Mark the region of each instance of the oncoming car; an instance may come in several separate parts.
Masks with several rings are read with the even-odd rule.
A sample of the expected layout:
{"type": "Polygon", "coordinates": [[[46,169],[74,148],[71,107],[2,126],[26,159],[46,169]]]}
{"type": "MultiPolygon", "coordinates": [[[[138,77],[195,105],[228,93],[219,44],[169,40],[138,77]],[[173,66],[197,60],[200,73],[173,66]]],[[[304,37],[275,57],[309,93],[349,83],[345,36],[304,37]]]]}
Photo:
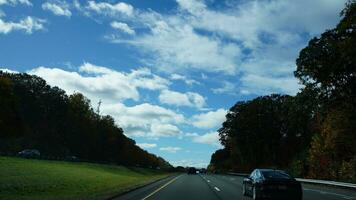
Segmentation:
{"type": "Polygon", "coordinates": [[[263,199],[285,199],[302,200],[302,188],[301,184],[292,177],[285,172],[280,170],[266,169],[255,169],[248,178],[243,179],[243,196],[250,195],[254,200],[263,199]]]}

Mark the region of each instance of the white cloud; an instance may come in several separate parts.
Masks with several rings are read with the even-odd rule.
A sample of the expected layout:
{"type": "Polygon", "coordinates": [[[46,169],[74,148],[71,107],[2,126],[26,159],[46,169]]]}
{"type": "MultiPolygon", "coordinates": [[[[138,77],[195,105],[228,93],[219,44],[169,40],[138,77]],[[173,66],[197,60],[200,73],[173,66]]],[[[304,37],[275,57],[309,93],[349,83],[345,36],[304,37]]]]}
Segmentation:
{"type": "MultiPolygon", "coordinates": [[[[235,61],[235,66],[242,76],[241,80],[242,84],[240,93],[261,94],[266,94],[266,91],[280,92],[290,94],[295,94],[299,87],[292,73],[295,69],[294,62],[299,50],[306,45],[309,38],[305,38],[306,33],[312,37],[331,27],[333,27],[338,20],[338,15],[343,6],[346,1],[320,0],[311,1],[307,0],[295,1],[278,0],[268,1],[241,1],[234,3],[226,9],[220,10],[213,10],[207,7],[204,1],[196,0],[178,0],[181,9],[189,13],[189,17],[192,26],[196,29],[201,29],[235,41],[241,43],[240,47],[252,51],[245,59],[235,61]],[[249,80],[253,79],[256,80],[256,77],[263,77],[266,82],[260,82],[256,83],[249,80]],[[258,89],[254,91],[253,87],[258,84],[258,89]]],[[[226,85],[223,88],[215,90],[215,92],[224,92],[232,89],[232,85],[226,85]]]]}
{"type": "Polygon", "coordinates": [[[43,4],[42,5],[42,9],[45,10],[51,11],[54,15],[61,16],[71,17],[72,14],[67,3],[65,2],[55,3],[51,3],[47,2],[43,4]]]}
{"type": "Polygon", "coordinates": [[[112,28],[119,30],[130,35],[135,35],[135,30],[134,30],[125,23],[115,21],[110,24],[112,28]]]}
{"type": "Polygon", "coordinates": [[[161,137],[177,136],[180,134],[180,130],[173,124],[180,124],[185,123],[185,119],[183,115],[157,105],[153,105],[146,103],[144,103],[129,107],[122,104],[104,104],[102,107],[102,112],[113,116],[118,124],[124,129],[126,135],[140,137],[158,138],[161,137]]]}
{"type": "Polygon", "coordinates": [[[203,0],[177,0],[178,6],[176,13],[170,14],[161,14],[150,10],[137,12],[137,16],[133,17],[132,21],[141,25],[149,30],[129,40],[113,37],[108,37],[112,42],[132,44],[150,57],[142,61],[154,66],[163,71],[170,73],[178,72],[183,73],[201,71],[231,75],[236,75],[238,84],[234,89],[233,85],[222,82],[223,86],[212,91],[216,93],[230,93],[231,90],[235,90],[237,94],[266,94],[260,91],[274,91],[283,93],[294,94],[300,86],[293,79],[294,63],[300,49],[305,46],[310,38],[335,25],[339,18],[338,14],[344,6],[345,0],[338,1],[332,0],[302,0],[298,1],[288,0],[256,1],[231,1],[223,8],[212,8],[203,0]],[[260,86],[256,91],[250,90],[256,83],[245,81],[254,76],[264,77],[268,80],[284,78],[281,79],[289,84],[279,85],[272,81],[268,81],[260,86]]]}
{"type": "Polygon", "coordinates": [[[88,98],[97,102],[102,98],[104,100],[108,103],[113,102],[121,101],[125,99],[139,100],[139,94],[136,87],[132,85],[128,82],[130,80],[127,75],[119,72],[111,74],[96,74],[93,76],[84,76],[76,72],[67,71],[57,68],[38,67],[28,72],[31,74],[37,75],[45,79],[50,85],[59,87],[71,94],[78,92],[85,94],[88,98]]]}
{"type": "Polygon", "coordinates": [[[88,73],[91,74],[108,74],[116,72],[111,69],[106,67],[96,65],[86,62],[84,64],[79,67],[79,71],[82,72],[88,73]]]}
{"type": "Polygon", "coordinates": [[[180,8],[189,12],[192,17],[190,18],[194,27],[214,32],[223,36],[243,42],[246,47],[257,47],[263,43],[264,38],[261,37],[261,33],[266,33],[279,36],[283,39],[283,35],[289,36],[295,34],[303,33],[307,32],[313,34],[318,34],[327,27],[334,24],[337,20],[338,14],[343,7],[346,1],[322,0],[317,0],[313,1],[305,0],[296,1],[288,0],[258,1],[239,1],[228,8],[223,10],[214,10],[210,9],[206,6],[204,1],[196,0],[178,0],[180,8]],[[299,15],[302,10],[303,15],[299,15]]]}
{"type": "Polygon", "coordinates": [[[97,102],[101,99],[107,103],[115,103],[127,99],[139,100],[140,94],[139,96],[138,88],[153,90],[157,90],[167,88],[169,81],[154,74],[147,68],[142,68],[135,70],[133,70],[129,73],[119,72],[108,68],[95,65],[89,63],[85,63],[79,67],[79,72],[86,73],[88,74],[85,76],[77,72],[66,71],[58,68],[39,67],[29,71],[30,74],[34,74],[43,77],[49,84],[57,86],[65,90],[70,94],[76,92],[80,92],[86,95],[91,99],[97,102]]]}
{"type": "Polygon", "coordinates": [[[236,87],[233,83],[226,81],[224,81],[222,82],[223,86],[219,88],[212,88],[213,93],[218,94],[232,94],[236,93],[236,87]]]}
{"type": "Polygon", "coordinates": [[[187,78],[186,76],[174,73],[175,74],[171,74],[170,79],[173,80],[180,80],[186,83],[186,84],[191,86],[191,85],[195,84],[199,85],[200,83],[198,81],[191,79],[187,78]]]}
{"type": "Polygon", "coordinates": [[[22,4],[29,6],[33,5],[32,4],[29,0],[0,0],[0,6],[3,5],[7,5],[5,4],[9,5],[13,5],[22,4]]]}
{"type": "Polygon", "coordinates": [[[148,149],[157,147],[157,144],[153,143],[137,143],[138,146],[144,149],[148,149]]]}
{"type": "Polygon", "coordinates": [[[108,114],[114,117],[116,123],[124,129],[126,135],[133,136],[154,138],[176,136],[181,133],[176,124],[186,123],[185,117],[181,114],[160,106],[147,103],[143,103],[132,106],[127,106],[121,102],[129,98],[137,101],[140,99],[139,88],[149,90],[159,90],[166,89],[170,83],[168,80],[154,74],[148,68],[141,68],[136,70],[132,70],[128,73],[117,71],[109,68],[88,63],[85,63],[79,67],[78,72],[74,71],[68,71],[57,68],[40,67],[30,70],[29,73],[43,77],[51,86],[57,86],[65,90],[68,94],[72,94],[76,92],[82,93],[90,99],[94,105],[101,100],[102,101],[101,114],[108,114]]]}
{"type": "Polygon", "coordinates": [[[207,167],[209,163],[204,160],[200,159],[183,159],[181,160],[173,161],[169,162],[174,166],[192,167],[202,168],[206,168],[207,167]]]}
{"type": "Polygon", "coordinates": [[[182,93],[174,91],[168,90],[162,90],[159,96],[159,98],[160,102],[166,104],[170,105],[183,106],[194,107],[198,108],[202,108],[206,105],[205,98],[199,94],[197,93],[192,92],[182,93]]]}
{"type": "Polygon", "coordinates": [[[168,19],[151,19],[155,20],[149,24],[151,30],[149,34],[144,34],[130,41],[124,41],[113,38],[111,42],[118,43],[125,42],[152,53],[149,54],[154,56],[153,60],[151,60],[158,69],[168,72],[179,71],[185,71],[193,69],[215,72],[232,73],[233,75],[236,71],[234,60],[237,60],[240,55],[240,48],[235,44],[226,44],[219,38],[200,35],[195,31],[193,27],[186,23],[186,20],[175,17],[168,17],[168,19]]]}
{"type": "Polygon", "coordinates": [[[281,92],[287,94],[291,94],[291,95],[295,94],[300,90],[301,86],[301,85],[298,84],[298,80],[294,78],[290,77],[273,77],[275,78],[261,76],[257,75],[251,75],[253,74],[242,77],[242,79],[241,79],[243,83],[242,88],[240,92],[243,94],[250,94],[252,93],[264,95],[281,92]]]}
{"type": "Polygon", "coordinates": [[[158,149],[161,151],[163,151],[171,153],[176,153],[178,151],[183,150],[179,147],[173,147],[169,146],[167,147],[162,147],[158,149]]]}
{"type": "Polygon", "coordinates": [[[171,124],[160,124],[156,123],[158,124],[152,124],[151,127],[151,133],[149,133],[149,136],[155,137],[170,136],[178,136],[182,133],[181,132],[178,127],[171,124]]]}
{"type": "Polygon", "coordinates": [[[115,4],[111,4],[106,2],[100,2],[96,3],[95,1],[88,1],[88,5],[86,7],[87,10],[96,12],[96,13],[108,16],[114,16],[112,17],[118,16],[123,14],[129,16],[133,15],[134,9],[131,5],[123,2],[119,2],[115,4]]]}
{"type": "Polygon", "coordinates": [[[8,73],[20,73],[18,71],[10,70],[12,69],[2,68],[0,66],[0,71],[8,73]]]}
{"type": "Polygon", "coordinates": [[[25,33],[30,34],[31,34],[35,31],[41,30],[45,28],[44,27],[43,25],[46,21],[45,20],[29,16],[26,17],[18,22],[10,22],[12,21],[7,22],[0,19],[0,33],[5,34],[7,34],[13,31],[18,30],[25,31],[25,33]]]}
{"type": "Polygon", "coordinates": [[[218,132],[211,132],[206,134],[194,136],[192,138],[193,142],[199,143],[212,145],[221,147],[221,145],[219,141],[219,137],[220,139],[218,132]]]}
{"type": "Polygon", "coordinates": [[[196,127],[206,129],[216,128],[222,125],[222,124],[226,119],[225,115],[227,114],[227,110],[223,109],[219,109],[215,111],[210,111],[205,113],[194,115],[192,118],[192,124],[196,127]]]}

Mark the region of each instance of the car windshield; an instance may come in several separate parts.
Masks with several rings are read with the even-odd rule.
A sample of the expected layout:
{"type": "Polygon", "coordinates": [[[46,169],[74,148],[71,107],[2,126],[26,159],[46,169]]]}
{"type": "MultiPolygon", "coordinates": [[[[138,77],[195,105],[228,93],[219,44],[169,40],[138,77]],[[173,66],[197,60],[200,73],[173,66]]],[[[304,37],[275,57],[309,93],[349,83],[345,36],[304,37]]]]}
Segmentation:
{"type": "Polygon", "coordinates": [[[262,171],[262,175],[266,178],[269,179],[267,178],[276,179],[291,179],[291,177],[287,174],[283,172],[277,171],[262,171]]]}

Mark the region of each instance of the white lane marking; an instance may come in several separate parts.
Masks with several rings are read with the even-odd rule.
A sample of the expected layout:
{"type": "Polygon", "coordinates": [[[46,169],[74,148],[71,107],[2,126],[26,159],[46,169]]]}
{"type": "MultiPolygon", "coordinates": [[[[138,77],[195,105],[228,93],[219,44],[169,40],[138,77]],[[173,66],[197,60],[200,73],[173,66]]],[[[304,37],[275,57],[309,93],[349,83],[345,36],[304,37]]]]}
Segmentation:
{"type": "Polygon", "coordinates": [[[318,193],[326,195],[333,195],[341,197],[345,199],[352,200],[356,200],[356,198],[344,195],[331,192],[327,192],[318,190],[310,189],[303,189],[306,191],[318,192],[318,193]]]}
{"type": "Polygon", "coordinates": [[[215,190],[219,192],[221,191],[218,187],[214,187],[215,190]]]}
{"type": "Polygon", "coordinates": [[[207,182],[210,182],[210,180],[207,180],[207,182]]]}
{"type": "Polygon", "coordinates": [[[182,175],[178,176],[168,182],[162,186],[151,193],[142,199],[140,200],[145,200],[152,196],[156,193],[158,192],[173,182],[181,176],[182,175]]]}

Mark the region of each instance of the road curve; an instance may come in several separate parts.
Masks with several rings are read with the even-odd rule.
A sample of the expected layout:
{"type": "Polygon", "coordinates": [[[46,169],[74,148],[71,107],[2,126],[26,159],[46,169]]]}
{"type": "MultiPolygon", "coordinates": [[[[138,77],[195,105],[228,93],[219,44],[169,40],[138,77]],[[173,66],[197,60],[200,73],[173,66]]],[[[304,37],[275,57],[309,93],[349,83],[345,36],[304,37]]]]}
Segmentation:
{"type": "MultiPolygon", "coordinates": [[[[252,200],[251,198],[242,196],[242,177],[226,175],[205,174],[193,175],[182,174],[174,177],[170,177],[146,186],[113,199],[116,200],[252,200]]],[[[303,185],[304,200],[356,200],[356,191],[336,188],[313,185],[303,185]]]]}

